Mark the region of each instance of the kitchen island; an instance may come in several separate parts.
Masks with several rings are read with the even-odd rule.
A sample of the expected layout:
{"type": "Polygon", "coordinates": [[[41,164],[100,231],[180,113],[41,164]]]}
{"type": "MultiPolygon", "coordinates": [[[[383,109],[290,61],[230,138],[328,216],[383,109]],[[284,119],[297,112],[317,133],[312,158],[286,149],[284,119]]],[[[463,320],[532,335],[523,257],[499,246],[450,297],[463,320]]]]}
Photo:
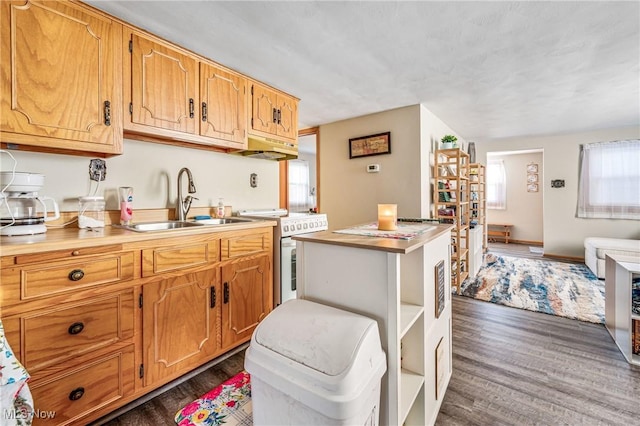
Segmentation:
{"type": "Polygon", "coordinates": [[[381,381],[380,425],[424,425],[434,423],[452,373],[451,350],[451,314],[450,261],[451,225],[424,225],[429,229],[408,240],[347,234],[328,231],[293,236],[297,243],[297,289],[299,297],[370,317],[378,322],[382,346],[387,355],[387,372],[381,381]]]}

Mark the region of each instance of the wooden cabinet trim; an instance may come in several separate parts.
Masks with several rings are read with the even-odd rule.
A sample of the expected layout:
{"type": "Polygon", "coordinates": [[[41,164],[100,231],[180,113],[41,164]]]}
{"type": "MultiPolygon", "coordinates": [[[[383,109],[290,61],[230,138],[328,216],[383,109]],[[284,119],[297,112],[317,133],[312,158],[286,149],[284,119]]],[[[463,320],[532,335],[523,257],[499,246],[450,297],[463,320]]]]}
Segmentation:
{"type": "Polygon", "coordinates": [[[52,251],[40,253],[17,255],[14,262],[16,265],[20,265],[39,262],[43,262],[55,260],[74,259],[83,256],[101,254],[108,254],[119,251],[122,251],[122,244],[111,244],[113,245],[98,246],[72,249],[68,250],[52,251]]]}

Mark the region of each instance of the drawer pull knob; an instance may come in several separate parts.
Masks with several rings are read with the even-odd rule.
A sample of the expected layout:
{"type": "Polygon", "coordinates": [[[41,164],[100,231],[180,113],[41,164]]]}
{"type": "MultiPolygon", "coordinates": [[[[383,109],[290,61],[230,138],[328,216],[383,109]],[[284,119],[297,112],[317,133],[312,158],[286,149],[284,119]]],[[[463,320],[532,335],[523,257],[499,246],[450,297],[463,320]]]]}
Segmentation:
{"type": "Polygon", "coordinates": [[[76,256],[80,255],[80,251],[76,250],[75,250],[71,252],[72,256],[76,256]]]}
{"type": "Polygon", "coordinates": [[[69,395],[69,399],[72,401],[76,401],[80,399],[84,394],[85,390],[83,387],[79,387],[71,391],[71,392],[69,395]]]}
{"type": "Polygon", "coordinates": [[[69,326],[68,331],[69,334],[74,335],[78,334],[83,331],[84,327],[84,324],[81,322],[75,322],[69,326]]]}
{"type": "Polygon", "coordinates": [[[75,269],[70,272],[68,278],[72,281],[77,281],[81,280],[84,276],[85,275],[83,270],[79,269],[75,269]]]}

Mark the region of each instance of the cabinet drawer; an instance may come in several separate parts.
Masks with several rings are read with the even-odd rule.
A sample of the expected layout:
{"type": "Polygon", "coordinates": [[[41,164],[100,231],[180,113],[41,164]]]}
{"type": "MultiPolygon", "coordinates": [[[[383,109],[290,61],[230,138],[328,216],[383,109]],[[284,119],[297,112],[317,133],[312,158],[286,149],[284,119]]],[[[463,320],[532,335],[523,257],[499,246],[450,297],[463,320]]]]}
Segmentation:
{"type": "Polygon", "coordinates": [[[77,291],[92,286],[116,283],[134,278],[134,254],[129,252],[95,257],[90,257],[80,260],[76,259],[65,261],[51,262],[4,269],[2,273],[3,291],[1,297],[4,306],[34,299],[77,291]]]}
{"type": "Polygon", "coordinates": [[[256,233],[225,238],[221,239],[221,256],[223,260],[271,251],[272,234],[270,233],[256,233]]]}
{"type": "Polygon", "coordinates": [[[16,331],[19,335],[15,340],[21,342],[18,351],[21,361],[28,371],[33,372],[45,367],[57,364],[97,349],[107,347],[115,343],[122,342],[133,337],[134,319],[134,301],[133,288],[120,293],[96,297],[77,303],[54,307],[6,319],[7,328],[11,328],[7,332],[12,338],[16,331]]]}
{"type": "Polygon", "coordinates": [[[70,369],[59,375],[49,378],[36,381],[29,385],[34,401],[34,408],[42,412],[55,412],[55,416],[49,420],[42,417],[34,419],[33,426],[67,424],[133,393],[135,376],[133,344],[120,351],[106,355],[70,369]]]}
{"type": "Polygon", "coordinates": [[[146,277],[181,269],[200,266],[210,263],[216,263],[219,258],[218,251],[219,240],[205,241],[188,244],[182,244],[143,250],[143,255],[142,276],[146,277]]]}

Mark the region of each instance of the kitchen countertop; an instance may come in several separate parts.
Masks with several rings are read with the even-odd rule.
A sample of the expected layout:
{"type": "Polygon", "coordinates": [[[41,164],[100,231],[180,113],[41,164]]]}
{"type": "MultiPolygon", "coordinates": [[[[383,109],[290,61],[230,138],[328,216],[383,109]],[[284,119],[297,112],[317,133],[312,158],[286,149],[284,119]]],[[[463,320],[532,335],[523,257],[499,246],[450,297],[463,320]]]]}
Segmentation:
{"type": "Polygon", "coordinates": [[[363,236],[337,233],[330,231],[324,231],[293,236],[292,239],[298,241],[337,245],[395,253],[406,254],[428,243],[443,234],[451,230],[454,226],[447,224],[434,224],[433,228],[409,240],[379,237],[363,236]]]}
{"type": "Polygon", "coordinates": [[[181,236],[257,228],[267,226],[277,226],[277,222],[269,220],[256,220],[250,222],[219,225],[206,225],[165,231],[143,232],[138,232],[111,226],[107,226],[93,230],[71,227],[55,229],[48,229],[46,233],[34,235],[20,236],[0,236],[0,256],[8,256],[37,253],[55,250],[75,249],[95,246],[99,245],[120,244],[157,239],[163,239],[181,236]]]}

